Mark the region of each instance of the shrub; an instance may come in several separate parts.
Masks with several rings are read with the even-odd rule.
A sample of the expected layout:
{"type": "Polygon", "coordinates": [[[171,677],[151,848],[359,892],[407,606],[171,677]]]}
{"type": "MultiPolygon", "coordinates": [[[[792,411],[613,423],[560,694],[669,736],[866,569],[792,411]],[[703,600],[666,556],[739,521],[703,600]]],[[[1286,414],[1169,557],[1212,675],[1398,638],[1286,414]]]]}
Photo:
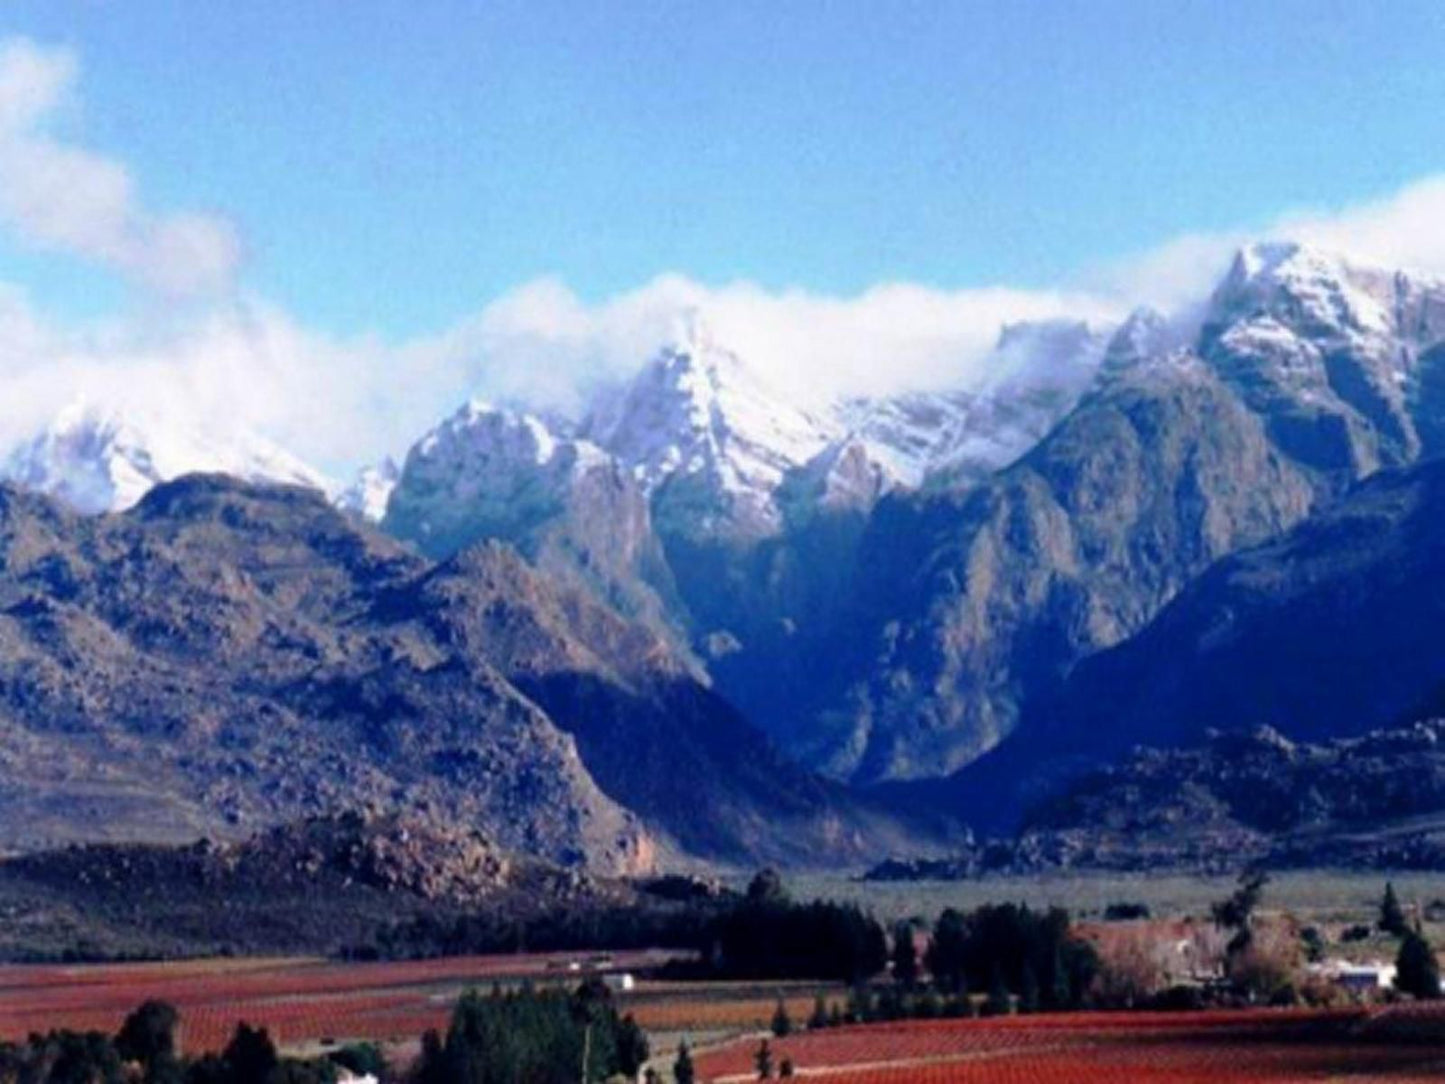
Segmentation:
{"type": "Polygon", "coordinates": [[[783,999],[779,996],[776,1008],[771,1021],[771,1029],[773,1034],[778,1037],[785,1037],[793,1031],[792,1022],[783,999]]]}
{"type": "Polygon", "coordinates": [[[1107,938],[1098,948],[1099,968],[1090,992],[1090,1000],[1098,1006],[1128,1008],[1140,1006],[1154,998],[1167,987],[1169,979],[1168,946],[1156,935],[1145,930],[1126,930],[1107,938]]]}
{"type": "Polygon", "coordinates": [[[1124,921],[1146,919],[1151,918],[1151,911],[1147,904],[1140,902],[1126,902],[1120,901],[1108,904],[1105,908],[1103,916],[1106,921],[1124,921]]]}
{"type": "Polygon", "coordinates": [[[1268,1001],[1280,995],[1284,988],[1295,988],[1301,976],[1302,955],[1299,940],[1288,930],[1275,925],[1255,929],[1244,946],[1229,955],[1227,966],[1228,977],[1234,986],[1252,999],[1268,1001]]]}

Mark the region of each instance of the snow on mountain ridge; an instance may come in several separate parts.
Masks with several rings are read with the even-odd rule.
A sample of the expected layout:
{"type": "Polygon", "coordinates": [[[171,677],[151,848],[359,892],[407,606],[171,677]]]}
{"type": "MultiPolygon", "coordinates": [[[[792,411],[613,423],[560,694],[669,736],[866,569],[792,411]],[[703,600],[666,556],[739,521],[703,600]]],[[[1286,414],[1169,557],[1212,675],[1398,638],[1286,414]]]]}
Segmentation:
{"type": "Polygon", "coordinates": [[[254,433],[239,429],[225,431],[209,428],[203,431],[186,420],[126,408],[101,406],[81,400],[64,407],[44,430],[12,449],[0,470],[0,477],[58,498],[86,514],[125,510],[139,501],[154,485],[191,472],[221,472],[249,481],[279,482],[317,489],[329,495],[336,489],[332,481],[285,450],[254,433]]]}
{"type": "Polygon", "coordinates": [[[1347,257],[1292,242],[1271,242],[1243,246],[1209,302],[1205,339],[1215,338],[1240,357],[1274,358],[1283,375],[1293,370],[1297,378],[1317,379],[1327,356],[1346,353],[1368,363],[1375,379],[1398,386],[1410,382],[1418,355],[1445,339],[1445,282],[1424,276],[1357,263],[1347,257]]]}
{"type": "Polygon", "coordinates": [[[564,504],[574,485],[588,472],[617,470],[611,457],[589,441],[560,435],[538,416],[473,399],[419,440],[408,454],[385,510],[385,523],[435,549],[446,549],[444,539],[467,536],[479,521],[502,523],[539,522],[564,504]]]}
{"type": "Polygon", "coordinates": [[[1389,334],[1393,327],[1389,302],[1401,275],[1353,265],[1345,258],[1294,242],[1265,242],[1243,246],[1213,298],[1216,309],[1236,314],[1252,309],[1260,315],[1266,314],[1300,323],[1317,333],[1352,338],[1389,334]]]}
{"type": "Polygon", "coordinates": [[[835,420],[817,415],[791,403],[733,353],[718,345],[702,320],[693,319],[684,333],[661,349],[614,402],[605,405],[584,421],[583,432],[631,471],[648,496],[656,494],[664,487],[686,487],[688,510],[707,522],[704,527],[748,534],[769,533],[781,524],[774,494],[788,472],[800,468],[843,432],[835,420]]]}

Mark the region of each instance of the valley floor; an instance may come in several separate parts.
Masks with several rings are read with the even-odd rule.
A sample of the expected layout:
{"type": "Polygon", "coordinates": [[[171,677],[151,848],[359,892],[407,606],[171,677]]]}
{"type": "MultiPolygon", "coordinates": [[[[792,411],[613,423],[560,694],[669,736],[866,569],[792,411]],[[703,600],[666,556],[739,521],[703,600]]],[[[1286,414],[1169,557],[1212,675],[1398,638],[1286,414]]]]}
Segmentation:
{"type": "MultiPolygon", "coordinates": [[[[0,1042],[59,1027],[114,1033],[126,1015],[147,997],[169,1001],[180,1010],[182,1048],[192,1054],[222,1047],[240,1019],[267,1028],[284,1050],[310,1056],[351,1041],[378,1041],[399,1065],[411,1059],[426,1028],[445,1028],[462,990],[520,983],[573,986],[590,972],[608,977],[621,1012],[632,1014],[651,1037],[655,1066],[667,1081],[674,1053],[684,1039],[695,1049],[700,1080],[754,1080],[753,1058],[781,999],[796,1028],[809,1017],[819,996],[832,1006],[848,998],[843,986],[801,982],[676,982],[649,977],[663,964],[683,953],[650,951],[606,953],[571,952],[353,963],[306,957],[209,958],[156,963],[0,965],[0,1042]]],[[[834,1028],[771,1039],[774,1071],[789,1057],[798,1076],[851,1084],[960,1084],[975,1081],[1168,1081],[1423,1080],[1445,1076],[1445,1010],[1390,1005],[1329,1010],[1229,1010],[1170,1014],[1093,1012],[964,1020],[913,1021],[834,1028]]],[[[841,876],[797,877],[790,886],[795,897],[855,901],[884,921],[1007,900],[1068,907],[1084,928],[1107,929],[1102,913],[1110,903],[1144,904],[1156,923],[1193,916],[1206,921],[1211,904],[1234,890],[1232,878],[1168,875],[1071,874],[952,882],[868,883],[841,876]]],[[[1445,939],[1445,906],[1429,906],[1445,894],[1445,875],[1320,872],[1279,873],[1266,887],[1264,910],[1289,913],[1301,924],[1317,924],[1334,948],[1358,957],[1392,958],[1397,943],[1376,931],[1346,945],[1339,934],[1350,925],[1373,925],[1387,878],[1407,909],[1429,918],[1425,931],[1438,943],[1445,939]]]]}
{"type": "MultiPolygon", "coordinates": [[[[842,875],[794,876],[789,887],[796,899],[821,898],[858,903],[886,922],[921,916],[934,917],[947,906],[966,911],[988,903],[1019,902],[1035,908],[1064,907],[1077,919],[1096,919],[1114,902],[1144,903],[1157,918],[1208,917],[1211,904],[1228,896],[1235,888],[1234,877],[1167,873],[1095,873],[1070,871],[1031,876],[994,876],[958,881],[869,882],[842,875]]],[[[1287,911],[1305,924],[1371,924],[1377,919],[1385,882],[1392,883],[1406,908],[1418,907],[1428,933],[1445,935],[1445,921],[1432,922],[1432,914],[1445,915],[1445,873],[1331,870],[1271,871],[1261,907],[1266,911],[1287,911]]]]}

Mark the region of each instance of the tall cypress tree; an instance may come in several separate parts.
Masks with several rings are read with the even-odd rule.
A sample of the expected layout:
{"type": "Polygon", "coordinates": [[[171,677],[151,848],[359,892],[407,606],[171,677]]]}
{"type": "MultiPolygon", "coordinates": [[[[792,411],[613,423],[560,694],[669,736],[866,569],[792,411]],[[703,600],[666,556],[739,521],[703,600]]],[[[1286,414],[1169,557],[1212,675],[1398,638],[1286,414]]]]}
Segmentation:
{"type": "Polygon", "coordinates": [[[912,923],[904,921],[897,924],[893,932],[893,946],[892,959],[894,980],[910,990],[918,979],[918,956],[914,938],[914,931],[912,923]]]}
{"type": "Polygon", "coordinates": [[[1435,1000],[1442,996],[1440,981],[1440,968],[1434,949],[1422,935],[1407,929],[1397,957],[1397,973],[1395,984],[1398,989],[1422,1000],[1435,1000]]]}
{"type": "Polygon", "coordinates": [[[1409,930],[1405,915],[1391,882],[1387,882],[1380,908],[1379,929],[1396,936],[1405,936],[1409,930]]]}
{"type": "Polygon", "coordinates": [[[685,1040],[680,1044],[673,1068],[673,1074],[676,1084],[694,1084],[695,1078],[695,1072],[688,1044],[685,1040]]]}

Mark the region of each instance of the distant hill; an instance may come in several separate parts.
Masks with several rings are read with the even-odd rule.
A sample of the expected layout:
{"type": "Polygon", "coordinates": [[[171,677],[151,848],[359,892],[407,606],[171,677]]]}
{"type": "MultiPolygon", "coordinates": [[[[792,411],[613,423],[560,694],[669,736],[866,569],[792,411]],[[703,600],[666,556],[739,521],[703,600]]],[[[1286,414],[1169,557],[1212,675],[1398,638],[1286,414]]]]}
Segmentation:
{"type": "Polygon", "coordinates": [[[1067,869],[1231,873],[1250,865],[1278,868],[1436,869],[1445,866],[1445,722],[1436,720],[1351,738],[1309,743],[1292,741],[1270,727],[1243,732],[1210,732],[1195,743],[1176,748],[1137,748],[1116,764],[1085,773],[1027,811],[1017,834],[980,841],[943,860],[884,863],[870,874],[876,879],[948,878],[1067,869]]]}
{"type": "Polygon", "coordinates": [[[415,817],[351,813],[284,824],[237,843],[196,842],[188,845],[91,844],[0,859],[0,906],[7,918],[0,936],[0,959],[81,954],[97,957],[215,954],[222,951],[336,953],[377,946],[378,933],[391,926],[419,920],[442,929],[463,915],[483,912],[498,924],[637,903],[638,893],[630,887],[505,852],[474,829],[443,829],[415,817]]]}

